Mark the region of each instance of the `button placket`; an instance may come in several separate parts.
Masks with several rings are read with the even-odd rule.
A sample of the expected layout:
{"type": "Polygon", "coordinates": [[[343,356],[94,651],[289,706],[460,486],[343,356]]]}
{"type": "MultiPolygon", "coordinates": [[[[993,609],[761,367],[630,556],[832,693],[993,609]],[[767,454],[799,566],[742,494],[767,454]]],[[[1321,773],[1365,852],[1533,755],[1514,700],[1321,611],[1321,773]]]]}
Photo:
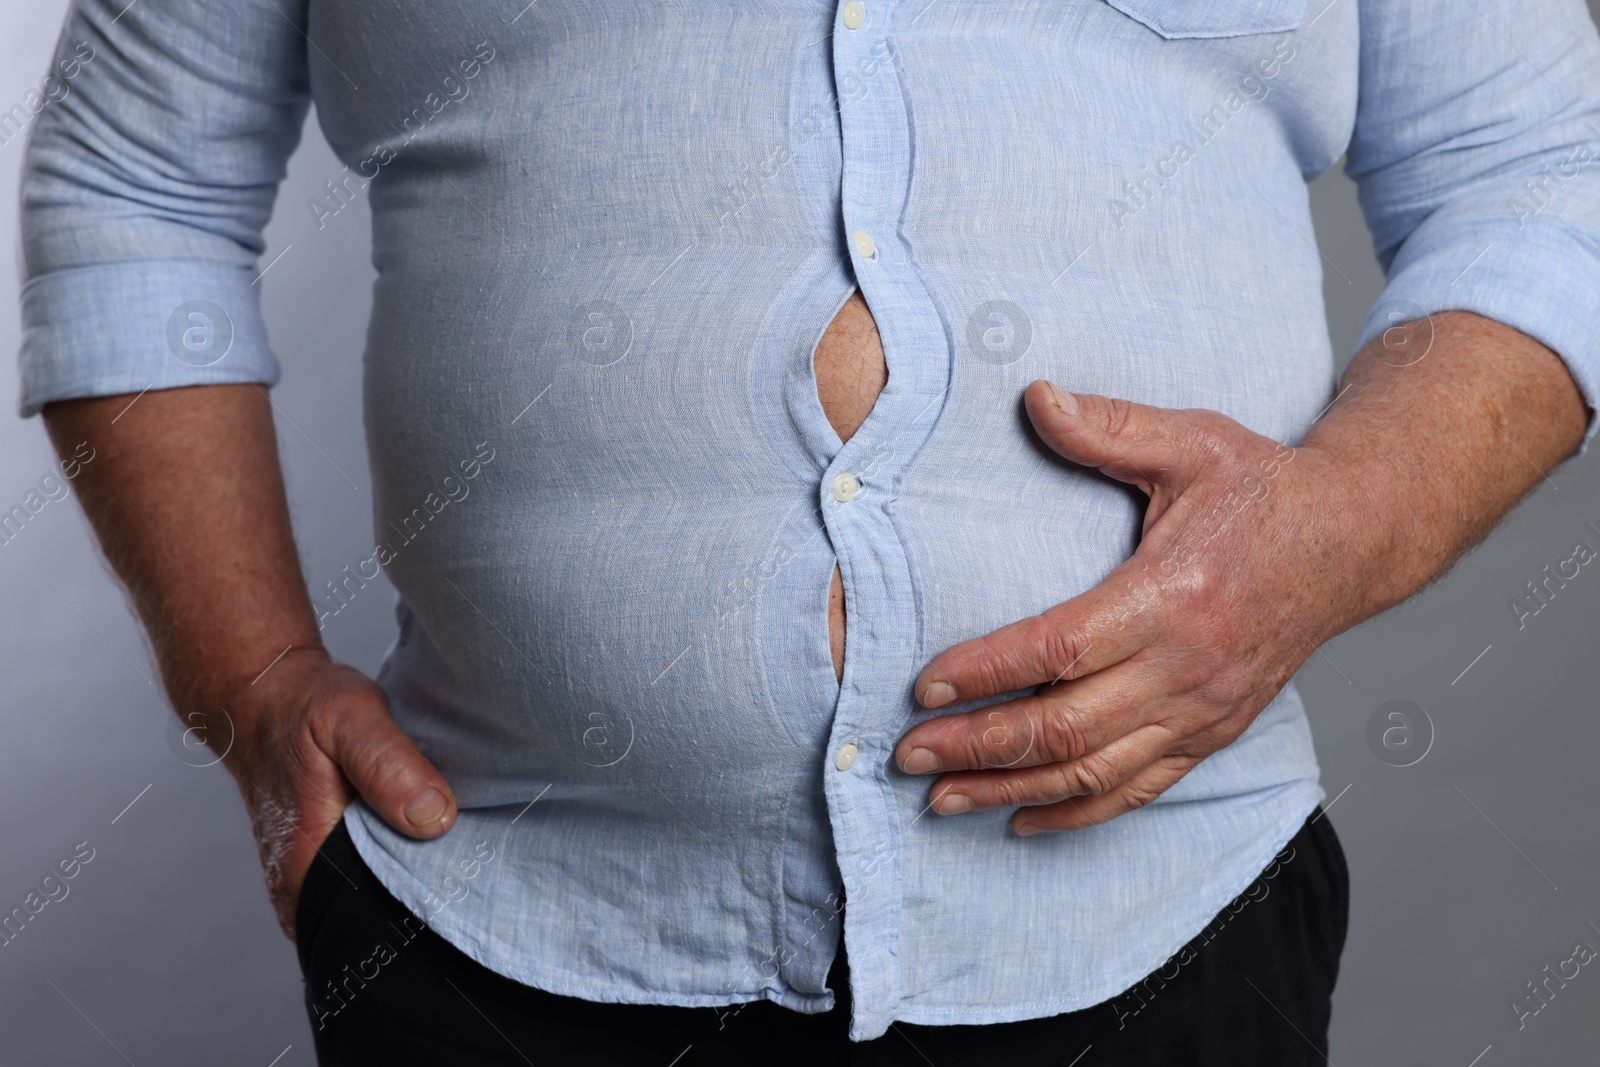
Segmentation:
{"type": "MultiPolygon", "coordinates": [[[[850,903],[844,914],[854,996],[851,1038],[863,1041],[886,1032],[902,998],[898,957],[903,851],[912,811],[902,809],[892,780],[889,754],[913,712],[908,689],[918,667],[917,594],[910,557],[892,510],[903,472],[937,421],[949,381],[950,343],[937,302],[896,221],[904,217],[911,186],[912,135],[896,49],[881,33],[847,25],[842,4],[837,15],[845,30],[831,35],[841,137],[840,224],[849,266],[876,319],[890,370],[890,387],[880,394],[872,416],[832,458],[817,488],[822,517],[851,596],[848,660],[868,666],[847,668],[829,737],[834,771],[823,780],[836,857],[850,903]]],[[[894,24],[896,0],[872,0],[872,27],[894,24]]]]}
{"type": "MultiPolygon", "coordinates": [[[[886,1028],[900,999],[898,970],[894,958],[899,909],[898,855],[901,837],[882,753],[894,723],[883,721],[895,697],[880,691],[886,680],[904,673],[905,644],[899,620],[891,617],[909,590],[881,499],[863,499],[859,472],[871,466],[873,480],[890,478],[892,463],[879,458],[886,444],[892,457],[905,427],[882,419],[870,421],[835,455],[822,490],[833,499],[823,515],[860,613],[853,630],[856,656],[873,664],[872,679],[849,671],[837,707],[833,730],[833,772],[826,783],[836,853],[851,904],[844,915],[856,999],[851,1026],[855,1035],[886,1028]]],[[[909,278],[897,255],[886,260],[875,236],[892,232],[883,220],[897,218],[908,173],[909,146],[902,122],[881,105],[899,97],[892,68],[882,63],[868,81],[861,80],[869,56],[886,46],[876,35],[858,32],[865,21],[865,6],[853,0],[840,7],[840,18],[848,33],[834,33],[834,64],[842,139],[842,219],[856,280],[871,305],[887,350],[892,348],[904,316],[909,278]]],[[[879,8],[881,19],[893,18],[888,8],[879,8]]]]}

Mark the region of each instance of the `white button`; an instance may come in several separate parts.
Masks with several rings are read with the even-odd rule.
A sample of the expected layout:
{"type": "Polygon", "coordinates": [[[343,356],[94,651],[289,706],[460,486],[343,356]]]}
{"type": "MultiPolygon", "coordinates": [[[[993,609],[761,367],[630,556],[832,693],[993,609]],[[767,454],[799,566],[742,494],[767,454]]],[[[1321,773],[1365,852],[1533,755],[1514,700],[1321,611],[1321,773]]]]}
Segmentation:
{"type": "Polygon", "coordinates": [[[865,258],[875,258],[877,249],[873,238],[867,231],[859,230],[853,234],[853,239],[859,254],[865,258]]]}
{"type": "Polygon", "coordinates": [[[846,771],[852,767],[858,756],[858,747],[852,743],[847,743],[838,750],[835,760],[835,768],[841,771],[846,771]]]}
{"type": "Polygon", "coordinates": [[[847,502],[855,496],[860,488],[860,484],[854,476],[848,473],[840,473],[832,482],[832,493],[836,501],[847,502]]]}
{"type": "Polygon", "coordinates": [[[852,0],[845,4],[842,11],[844,25],[851,30],[859,29],[865,22],[865,10],[864,5],[856,0],[852,0]]]}

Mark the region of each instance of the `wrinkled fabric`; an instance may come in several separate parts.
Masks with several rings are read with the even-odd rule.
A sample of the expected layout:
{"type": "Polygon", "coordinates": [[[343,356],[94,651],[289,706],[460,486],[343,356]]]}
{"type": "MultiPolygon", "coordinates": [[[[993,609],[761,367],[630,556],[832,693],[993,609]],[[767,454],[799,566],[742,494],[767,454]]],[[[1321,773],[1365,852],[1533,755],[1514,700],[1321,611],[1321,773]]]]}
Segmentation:
{"type": "Polygon", "coordinates": [[[257,308],[262,231],[309,104],[345,168],[302,205],[322,225],[363,198],[370,205],[376,273],[363,410],[375,487],[374,550],[312,593],[324,620],[382,570],[398,590],[399,635],[379,674],[399,722],[448,776],[463,806],[457,826],[435,842],[409,840],[357,803],[346,817],[359,853],[393,894],[485,967],[553,993],[614,1002],[717,1006],[764,998],[803,1012],[826,1010],[843,906],[856,1041],[883,1034],[892,1021],[974,1024],[1045,1016],[1104,1002],[1159,966],[1258,875],[1323,796],[1301,698],[1286,686],[1247,732],[1146,808],[1077,834],[1012,835],[1005,808],[946,818],[926,811],[929,780],[899,773],[890,753],[914,722],[1002,700],[919,710],[910,682],[938,651],[1087,591],[1135,549],[1144,503],[1135,491],[1059,460],[1033,436],[1018,401],[1031,379],[1164,407],[1210,407],[1286,444],[1296,442],[1332,398],[1334,374],[1305,182],[1346,157],[1389,282],[1360,339],[1425,313],[1462,307],[1515,326],[1558,352],[1594,406],[1600,375],[1599,41],[1580,0],[1212,0],[868,0],[854,29],[843,5],[820,2],[285,0],[80,0],[55,58],[95,54],[32,118],[25,185],[23,415],[54,399],[279,377],[257,308]],[[817,400],[810,356],[827,323],[858,286],[877,321],[891,376],[868,420],[843,446],[817,400]],[[830,666],[826,589],[838,563],[850,622],[843,684],[830,666]]]}

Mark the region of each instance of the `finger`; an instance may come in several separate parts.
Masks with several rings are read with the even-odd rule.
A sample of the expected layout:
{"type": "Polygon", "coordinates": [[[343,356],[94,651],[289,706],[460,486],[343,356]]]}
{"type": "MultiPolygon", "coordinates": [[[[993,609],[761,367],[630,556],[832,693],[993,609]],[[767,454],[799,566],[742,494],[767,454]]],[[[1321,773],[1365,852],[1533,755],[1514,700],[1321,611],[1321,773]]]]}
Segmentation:
{"type": "Polygon", "coordinates": [[[1188,430],[1190,417],[1187,411],[1155,407],[1098,395],[1069,393],[1048,380],[1037,380],[1025,391],[1025,405],[1036,430],[1046,443],[1064,458],[1139,487],[1150,496],[1158,486],[1172,486],[1185,480],[1198,465],[1188,430]]]}
{"type": "Polygon", "coordinates": [[[1171,750],[1180,739],[1168,724],[1155,723],[1137,729],[1074,760],[1024,768],[960,772],[940,777],[929,791],[934,810],[941,815],[998,807],[1052,805],[1073,797],[1095,797],[1110,793],[1130,781],[1171,750]]]}
{"type": "Polygon", "coordinates": [[[421,752],[394,721],[380,692],[353,690],[332,697],[324,712],[312,717],[312,735],[321,749],[338,765],[359,795],[391,826],[414,837],[426,839],[443,834],[453,823],[457,813],[456,801],[442,773],[421,752]]]}
{"type": "Polygon", "coordinates": [[[914,774],[961,771],[1017,769],[1075,760],[1152,721],[1159,713],[1165,686],[1140,658],[1127,661],[1082,679],[1045,686],[1036,694],[962,714],[942,716],[920,724],[907,732],[896,747],[895,760],[902,771],[914,774]]]}
{"type": "Polygon", "coordinates": [[[1139,581],[1144,563],[1124,562],[1096,587],[1036,616],[1011,623],[984,636],[952,646],[931,660],[913,684],[919,703],[930,709],[1041,685],[1081,678],[1120,662],[1152,643],[1159,631],[1158,602],[1149,583],[1139,581]]]}
{"type": "Polygon", "coordinates": [[[1021,808],[1011,819],[1012,828],[1021,835],[1045,831],[1072,831],[1103,823],[1149,804],[1182,778],[1200,761],[1200,757],[1172,752],[1161,757],[1118,786],[1103,794],[1068,799],[1046,806],[1021,808]]]}

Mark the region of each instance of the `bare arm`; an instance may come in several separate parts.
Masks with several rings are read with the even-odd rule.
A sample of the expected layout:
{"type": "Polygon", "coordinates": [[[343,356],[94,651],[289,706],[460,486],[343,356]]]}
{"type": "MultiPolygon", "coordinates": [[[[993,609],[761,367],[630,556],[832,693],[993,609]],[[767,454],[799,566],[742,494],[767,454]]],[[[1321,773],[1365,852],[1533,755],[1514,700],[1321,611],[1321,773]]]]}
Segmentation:
{"type": "Polygon", "coordinates": [[[307,865],[355,792],[393,825],[421,839],[447,831],[457,811],[446,781],[392,721],[383,691],[356,670],[333,663],[323,647],[294,546],[269,401],[256,385],[211,385],[55,402],[44,407],[43,418],[58,452],[66,456],[79,441],[91,442],[97,455],[76,480],[82,503],[110,565],[125,584],[151,639],[170,701],[188,723],[203,715],[209,740],[236,734],[225,762],[241,788],[254,825],[273,902],[286,931],[292,933],[294,903],[307,865]]]}
{"type": "Polygon", "coordinates": [[[230,691],[248,683],[288,645],[320,650],[322,645],[292,538],[269,402],[252,386],[221,385],[183,388],[58,402],[45,406],[42,417],[59,452],[87,439],[97,449],[97,462],[86,467],[77,481],[83,505],[111,565],[127,587],[150,636],[171,701],[181,711],[220,703],[230,691]]]}
{"type": "Polygon", "coordinates": [[[1373,587],[1344,628],[1406,599],[1480,542],[1517,501],[1544,479],[1546,472],[1574,452],[1588,425],[1588,412],[1579,389],[1559,357],[1525,333],[1476,314],[1453,310],[1390,329],[1365,346],[1345,371],[1336,403],[1305,437],[1301,446],[1339,453],[1365,491],[1368,514],[1386,527],[1384,580],[1373,587]]]}

